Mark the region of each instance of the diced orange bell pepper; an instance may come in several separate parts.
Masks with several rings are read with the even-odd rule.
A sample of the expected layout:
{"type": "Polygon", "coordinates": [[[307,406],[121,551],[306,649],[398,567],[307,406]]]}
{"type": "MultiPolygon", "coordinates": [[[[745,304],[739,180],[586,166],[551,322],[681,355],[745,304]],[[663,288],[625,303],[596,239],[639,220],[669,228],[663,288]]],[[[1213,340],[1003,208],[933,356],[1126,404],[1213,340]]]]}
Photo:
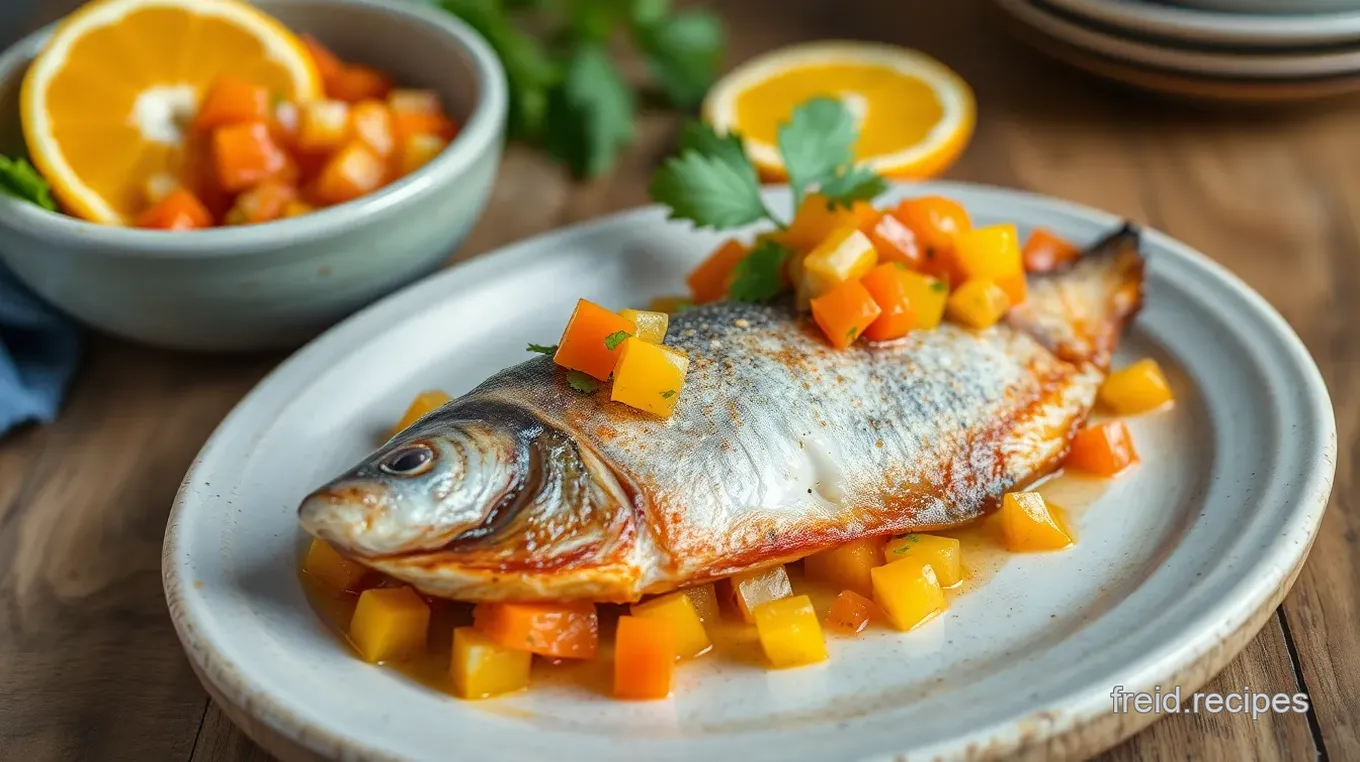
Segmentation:
{"type": "Polygon", "coordinates": [[[1032,231],[1023,248],[1022,255],[1025,270],[1029,272],[1043,273],[1055,270],[1070,262],[1074,261],[1081,256],[1081,248],[1043,228],[1037,228],[1032,231]]]}
{"type": "Polygon", "coordinates": [[[1075,436],[1064,464],[1069,467],[1103,477],[1112,477],[1140,462],[1127,427],[1123,421],[1115,420],[1086,427],[1075,436]]]}
{"type": "Polygon", "coordinates": [[[851,345],[881,314],[881,310],[870,293],[859,281],[849,280],[842,283],[824,295],[810,300],[813,318],[833,346],[843,349],[851,345]]]}
{"type": "Polygon", "coordinates": [[[1122,369],[1112,372],[1103,383],[1099,392],[1099,400],[1116,413],[1123,415],[1133,415],[1157,408],[1174,400],[1168,381],[1155,360],[1146,358],[1122,369]]]}
{"type": "Polygon", "coordinates": [[[861,283],[869,293],[880,309],[880,315],[864,330],[864,337],[871,341],[886,341],[903,337],[915,327],[916,317],[909,295],[911,274],[900,262],[894,261],[878,265],[861,279],[861,283]]]}
{"type": "Polygon", "coordinates": [[[758,636],[767,659],[773,668],[787,668],[824,661],[828,656],[824,638],[813,606],[808,596],[801,595],[767,602],[756,607],[753,613],[758,636]]]}
{"type": "Polygon", "coordinates": [[[288,167],[288,156],[274,140],[267,123],[258,121],[248,123],[234,124],[216,129],[213,134],[213,149],[218,182],[222,189],[229,192],[238,192],[276,176],[288,167]]]}
{"type": "Polygon", "coordinates": [[[237,196],[235,203],[227,215],[226,222],[233,225],[262,223],[282,218],[287,204],[297,199],[298,191],[293,185],[277,180],[267,180],[237,196]]]}
{"type": "Polygon", "coordinates": [[[910,269],[916,270],[922,266],[924,258],[922,247],[913,231],[892,214],[884,214],[874,223],[866,233],[877,252],[879,263],[899,263],[910,269]]]}
{"type": "Polygon", "coordinates": [[[350,117],[352,134],[378,155],[384,157],[391,156],[396,147],[396,137],[392,115],[385,103],[374,100],[367,100],[354,104],[350,111],[350,117]]]}
{"type": "Polygon", "coordinates": [[[397,149],[397,159],[398,175],[403,176],[409,175],[427,164],[446,149],[449,141],[434,135],[418,134],[402,138],[397,149]]]}
{"type": "Polygon", "coordinates": [[[1069,547],[1073,544],[1071,534],[1040,493],[1034,492],[1006,493],[1003,497],[1001,516],[1004,537],[1007,549],[1014,552],[1057,550],[1069,547]]]}
{"type": "Polygon", "coordinates": [[[318,73],[323,83],[338,75],[344,68],[343,62],[319,40],[310,34],[303,33],[298,36],[315,64],[318,73]]]}
{"type": "Polygon", "coordinates": [[[1005,313],[1009,306],[1009,301],[1005,292],[994,281],[976,279],[967,281],[950,295],[947,301],[947,313],[954,322],[976,329],[985,329],[995,324],[1005,313]]]}
{"type": "Polygon", "coordinates": [[[361,593],[349,626],[349,638],[364,660],[373,663],[411,659],[426,648],[430,615],[430,605],[410,587],[371,588],[361,593]]]}
{"type": "Polygon", "coordinates": [[[627,700],[650,700],[666,698],[671,692],[677,654],[676,635],[668,623],[663,620],[624,615],[619,618],[616,634],[614,674],[614,697],[627,700]]]}
{"type": "Polygon", "coordinates": [[[789,597],[793,594],[791,581],[784,566],[780,565],[770,568],[747,572],[732,576],[728,580],[729,592],[733,606],[745,622],[754,624],[753,610],[762,603],[789,597]]]}
{"type": "Polygon", "coordinates": [[[858,228],[864,221],[867,215],[864,206],[847,208],[840,206],[833,210],[829,207],[826,197],[816,192],[805,196],[788,228],[772,235],[775,240],[797,252],[807,252],[818,246],[829,237],[835,229],[847,227],[858,228]]]}
{"type": "Polygon", "coordinates": [[[210,86],[194,117],[193,125],[196,129],[209,130],[228,125],[269,120],[272,116],[270,112],[270,96],[268,88],[230,75],[219,75],[210,86]]]}
{"type": "Polygon", "coordinates": [[[393,436],[409,427],[426,415],[451,401],[451,396],[442,391],[431,390],[419,393],[409,406],[398,423],[391,431],[390,435],[393,436]]]}
{"type": "Polygon", "coordinates": [[[533,656],[530,652],[501,646],[473,627],[456,627],[453,632],[450,671],[455,695],[462,699],[477,700],[505,694],[526,688],[529,684],[533,656]]]}
{"type": "Polygon", "coordinates": [[[336,150],[343,146],[350,138],[350,104],[335,100],[318,100],[302,105],[295,143],[300,150],[318,153],[336,150]]]}
{"type": "Polygon", "coordinates": [[[388,171],[386,162],[363,143],[354,141],[329,158],[316,179],[313,190],[316,197],[325,204],[337,204],[353,200],[381,188],[385,181],[388,171]]]}
{"type": "Polygon", "coordinates": [[[808,578],[820,580],[867,595],[872,594],[871,569],[883,563],[884,555],[884,537],[869,537],[851,541],[841,546],[818,552],[804,559],[804,569],[808,578]]]}
{"type": "Polygon", "coordinates": [[[710,650],[712,645],[704,626],[702,619],[691,598],[683,592],[674,592],[651,600],[631,605],[630,614],[635,617],[656,619],[668,623],[676,638],[677,658],[694,658],[710,650]]]}
{"type": "Polygon", "coordinates": [[[303,572],[335,591],[340,592],[355,592],[360,590],[363,581],[371,575],[369,568],[342,555],[323,539],[315,538],[311,543],[303,564],[303,572]]]}
{"type": "Polygon", "coordinates": [[[580,371],[601,381],[607,380],[617,364],[620,348],[626,338],[636,334],[636,326],[624,317],[584,299],[580,299],[561,337],[554,359],[555,363],[566,368],[580,371]]]}
{"type": "Polygon", "coordinates": [[[384,100],[392,88],[392,81],[388,76],[370,67],[357,64],[345,65],[342,70],[325,81],[326,95],[331,98],[352,103],[373,99],[384,100]]]}
{"type": "Polygon", "coordinates": [[[722,299],[726,294],[734,268],[750,253],[750,248],[736,239],[727,239],[688,275],[687,282],[696,304],[704,304],[722,299]]]}
{"type": "Polygon", "coordinates": [[[826,626],[830,629],[853,635],[863,630],[874,616],[877,606],[868,598],[852,590],[843,590],[834,601],[825,619],[826,626]]]}
{"type": "Polygon", "coordinates": [[[972,229],[971,221],[965,209],[956,202],[938,195],[904,200],[894,211],[893,215],[915,233],[918,243],[923,249],[923,259],[919,267],[921,271],[946,281],[952,286],[963,282],[965,278],[957,264],[954,249],[954,239],[959,233],[972,229]]]}
{"type": "Polygon", "coordinates": [[[681,396],[689,363],[687,356],[673,348],[651,343],[635,336],[628,336],[622,343],[614,373],[611,400],[663,418],[670,417],[681,396]]]}
{"type": "Polygon", "coordinates": [[[598,618],[594,604],[585,602],[564,603],[481,603],[474,608],[474,626],[500,645],[555,658],[593,659],[598,649],[598,618]]]}
{"type": "Polygon", "coordinates": [[[180,231],[212,227],[213,221],[211,213],[193,193],[184,188],[176,188],[139,216],[137,226],[142,228],[180,231]]]}

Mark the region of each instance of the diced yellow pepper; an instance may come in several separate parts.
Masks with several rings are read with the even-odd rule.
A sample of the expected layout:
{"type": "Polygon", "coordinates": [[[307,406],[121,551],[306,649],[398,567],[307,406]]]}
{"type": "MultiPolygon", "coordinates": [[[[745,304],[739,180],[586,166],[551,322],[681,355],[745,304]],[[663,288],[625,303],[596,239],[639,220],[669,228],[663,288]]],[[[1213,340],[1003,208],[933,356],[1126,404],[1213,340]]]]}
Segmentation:
{"type": "Polygon", "coordinates": [[[993,281],[985,280],[968,280],[950,295],[947,304],[947,312],[951,320],[974,329],[983,329],[994,325],[1005,313],[1009,306],[1009,300],[1005,292],[993,281]]]}
{"type": "Polygon", "coordinates": [[[877,253],[869,239],[856,226],[849,225],[833,230],[824,241],[809,253],[802,261],[802,277],[798,295],[811,299],[822,296],[844,281],[858,279],[872,269],[877,262],[877,253]]]}
{"type": "Polygon", "coordinates": [[[839,206],[835,210],[830,209],[826,198],[820,194],[814,193],[806,196],[796,211],[793,220],[787,229],[769,236],[778,242],[796,251],[807,252],[816,247],[829,237],[835,229],[845,227],[858,227],[859,221],[858,210],[839,206]]]}
{"type": "Polygon", "coordinates": [[[975,279],[997,281],[1023,273],[1023,258],[1016,226],[1012,224],[1001,224],[960,232],[954,237],[955,255],[959,266],[966,279],[975,279]]]}
{"type": "Polygon", "coordinates": [[[1099,400],[1115,412],[1122,415],[1132,415],[1153,409],[1173,400],[1173,395],[1167,380],[1156,361],[1149,358],[1138,361],[1127,367],[1111,373],[1099,389],[1099,400]]]}
{"type": "Polygon", "coordinates": [[[636,326],[636,337],[649,343],[656,344],[663,344],[668,326],[668,315],[662,311],[649,311],[629,309],[624,309],[619,312],[621,317],[633,321],[636,326]]]}
{"type": "Polygon", "coordinates": [[[767,659],[774,668],[789,668],[827,660],[825,640],[815,610],[809,597],[804,595],[764,603],[756,607],[753,613],[759,639],[767,659]]]}
{"type": "Polygon", "coordinates": [[[927,534],[912,533],[894,537],[887,542],[884,552],[885,561],[889,563],[910,556],[924,559],[934,570],[942,588],[952,588],[962,581],[961,544],[957,539],[927,534]]]}
{"type": "Polygon", "coordinates": [[[714,583],[708,583],[688,588],[682,591],[691,601],[702,622],[709,623],[718,621],[720,612],[716,589],[714,583]]]}
{"type": "Polygon", "coordinates": [[[1006,546],[1012,552],[1054,550],[1070,547],[1074,543],[1071,534],[1049,507],[1042,495],[1036,492],[1006,493],[1003,498],[1001,517],[1006,546]]]}
{"type": "Polygon", "coordinates": [[[399,422],[390,432],[390,436],[394,436],[412,425],[424,416],[450,401],[452,397],[441,391],[434,390],[423,392],[416,397],[408,408],[399,422]]]}
{"type": "Polygon", "coordinates": [[[829,582],[843,589],[849,589],[866,596],[872,594],[871,569],[883,563],[884,540],[878,536],[853,541],[844,545],[817,553],[804,559],[804,570],[808,578],[829,582]]]}
{"type": "Polygon", "coordinates": [[[937,576],[932,566],[924,558],[909,556],[871,570],[874,600],[884,612],[894,628],[903,631],[911,630],[931,620],[947,609],[947,602],[937,576]]]}
{"type": "Polygon", "coordinates": [[[631,335],[623,341],[614,374],[615,378],[611,392],[612,400],[664,418],[671,416],[683,388],[689,362],[684,354],[663,345],[649,343],[631,335]]]}
{"type": "Polygon", "coordinates": [[[746,623],[754,623],[753,609],[761,604],[780,599],[791,597],[793,593],[790,579],[783,565],[766,569],[747,572],[732,576],[729,580],[734,605],[746,623]]]}
{"type": "Polygon", "coordinates": [[[327,586],[337,591],[356,591],[369,572],[368,568],[343,556],[330,545],[317,537],[312,541],[303,564],[303,571],[327,586]]]}
{"type": "Polygon", "coordinates": [[[916,318],[916,328],[928,330],[938,327],[944,315],[947,301],[950,294],[948,286],[944,281],[915,271],[907,271],[903,280],[903,287],[916,318]]]}
{"type": "Polygon", "coordinates": [[[473,700],[488,698],[524,689],[529,685],[533,655],[530,651],[512,649],[499,645],[472,626],[454,628],[450,672],[455,695],[460,698],[473,700]]]}
{"type": "Polygon", "coordinates": [[[667,622],[675,633],[677,654],[679,658],[693,658],[707,652],[712,646],[698,612],[691,598],[683,592],[675,592],[630,607],[630,614],[636,617],[661,620],[667,622]]]}
{"type": "Polygon", "coordinates": [[[373,663],[407,659],[416,655],[426,647],[430,610],[425,600],[409,587],[368,589],[360,595],[349,629],[349,638],[364,660],[373,663]]]}

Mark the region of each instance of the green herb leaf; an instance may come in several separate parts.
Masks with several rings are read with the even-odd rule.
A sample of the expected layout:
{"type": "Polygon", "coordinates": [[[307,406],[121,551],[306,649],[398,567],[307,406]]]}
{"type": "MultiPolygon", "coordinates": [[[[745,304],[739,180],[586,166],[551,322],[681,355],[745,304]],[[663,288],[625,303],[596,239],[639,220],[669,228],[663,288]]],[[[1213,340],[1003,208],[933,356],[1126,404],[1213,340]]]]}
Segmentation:
{"type": "Polygon", "coordinates": [[[626,331],[620,330],[606,336],[604,340],[604,344],[608,350],[612,351],[630,335],[626,331]]]}
{"type": "Polygon", "coordinates": [[[669,0],[631,0],[630,5],[631,22],[636,26],[648,26],[665,20],[671,12],[671,6],[669,0]]]}
{"type": "Polygon", "coordinates": [[[675,107],[689,109],[699,104],[719,70],[724,44],[721,24],[716,17],[706,11],[696,10],[667,17],[663,14],[650,21],[634,25],[634,36],[647,61],[650,71],[675,107]]]}
{"type": "Polygon", "coordinates": [[[850,166],[842,169],[835,177],[823,181],[818,189],[828,200],[828,204],[833,210],[838,206],[850,207],[855,201],[869,201],[886,191],[888,186],[886,181],[869,168],[864,166],[850,166]]]}
{"type": "Polygon", "coordinates": [[[795,209],[801,202],[805,191],[810,187],[834,180],[839,170],[853,162],[853,145],[858,136],[854,118],[839,100],[822,95],[810,99],[794,109],[791,119],[778,128],[777,141],[794,194],[795,209]]]}
{"type": "Polygon", "coordinates": [[[706,122],[691,120],[682,127],[680,138],[680,152],[693,151],[716,158],[749,175],[752,181],[759,185],[757,172],[746,153],[740,135],[735,133],[719,134],[706,122]]]}
{"type": "Polygon", "coordinates": [[[767,239],[756,246],[733,270],[733,279],[727,295],[731,300],[753,303],[767,302],[780,294],[785,289],[782,274],[784,264],[790,254],[790,250],[777,242],[767,239]]]}
{"type": "Polygon", "coordinates": [[[716,229],[735,227],[771,218],[761,198],[759,184],[746,162],[739,163],[722,154],[708,155],[691,149],[669,159],[654,174],[649,190],[653,200],[671,207],[668,218],[689,220],[699,228],[710,227],[716,229]]]}
{"type": "Polygon", "coordinates": [[[853,326],[847,330],[846,337],[849,338],[853,338],[858,334],[858,329],[853,326]]]}
{"type": "Polygon", "coordinates": [[[675,303],[673,311],[674,314],[680,314],[696,308],[696,305],[691,301],[685,300],[675,303]]]}
{"type": "Polygon", "coordinates": [[[545,136],[546,146],[551,153],[564,162],[580,177],[595,177],[611,169],[621,148],[632,141],[634,134],[634,97],[605,48],[597,43],[581,43],[573,52],[567,66],[565,77],[549,96],[548,117],[552,127],[545,136]]]}
{"type": "Polygon", "coordinates": [[[527,347],[527,351],[534,352],[546,355],[551,355],[555,354],[558,348],[558,345],[540,345],[532,343],[529,343],[527,347]]]}
{"type": "Polygon", "coordinates": [[[52,196],[50,185],[24,157],[10,159],[0,155],[0,192],[35,204],[50,211],[57,211],[58,207],[52,196]]]}
{"type": "Polygon", "coordinates": [[[668,399],[672,397],[676,394],[675,390],[667,390],[662,392],[660,396],[665,399],[668,399]]]}
{"type": "Polygon", "coordinates": [[[601,382],[594,378],[580,371],[572,370],[567,373],[567,380],[572,389],[580,392],[589,394],[597,391],[601,387],[601,382]]]}
{"type": "Polygon", "coordinates": [[[947,286],[943,282],[938,280],[934,280],[930,285],[930,289],[935,292],[943,292],[947,290],[947,286]]]}

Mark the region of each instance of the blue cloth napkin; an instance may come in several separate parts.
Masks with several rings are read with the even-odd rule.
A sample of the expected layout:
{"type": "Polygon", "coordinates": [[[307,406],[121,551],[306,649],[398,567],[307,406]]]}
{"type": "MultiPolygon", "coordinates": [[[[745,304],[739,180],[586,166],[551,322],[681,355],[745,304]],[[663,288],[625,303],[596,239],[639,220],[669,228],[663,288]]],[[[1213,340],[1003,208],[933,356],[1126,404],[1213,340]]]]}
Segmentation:
{"type": "Polygon", "coordinates": [[[4,265],[0,264],[0,438],[20,424],[31,422],[50,423],[57,415],[69,381],[78,367],[83,341],[83,332],[75,322],[43,301],[22,285],[4,265]]]}

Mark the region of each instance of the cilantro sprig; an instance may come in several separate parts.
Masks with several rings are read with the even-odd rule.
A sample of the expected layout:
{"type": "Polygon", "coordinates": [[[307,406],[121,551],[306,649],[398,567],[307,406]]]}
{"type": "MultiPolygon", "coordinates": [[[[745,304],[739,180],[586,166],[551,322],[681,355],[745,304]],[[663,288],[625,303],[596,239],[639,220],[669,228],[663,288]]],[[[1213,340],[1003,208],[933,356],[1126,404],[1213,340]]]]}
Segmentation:
{"type": "Polygon", "coordinates": [[[50,211],[58,211],[58,207],[53,198],[50,185],[24,157],[12,159],[0,155],[0,192],[35,204],[50,211]]]}

